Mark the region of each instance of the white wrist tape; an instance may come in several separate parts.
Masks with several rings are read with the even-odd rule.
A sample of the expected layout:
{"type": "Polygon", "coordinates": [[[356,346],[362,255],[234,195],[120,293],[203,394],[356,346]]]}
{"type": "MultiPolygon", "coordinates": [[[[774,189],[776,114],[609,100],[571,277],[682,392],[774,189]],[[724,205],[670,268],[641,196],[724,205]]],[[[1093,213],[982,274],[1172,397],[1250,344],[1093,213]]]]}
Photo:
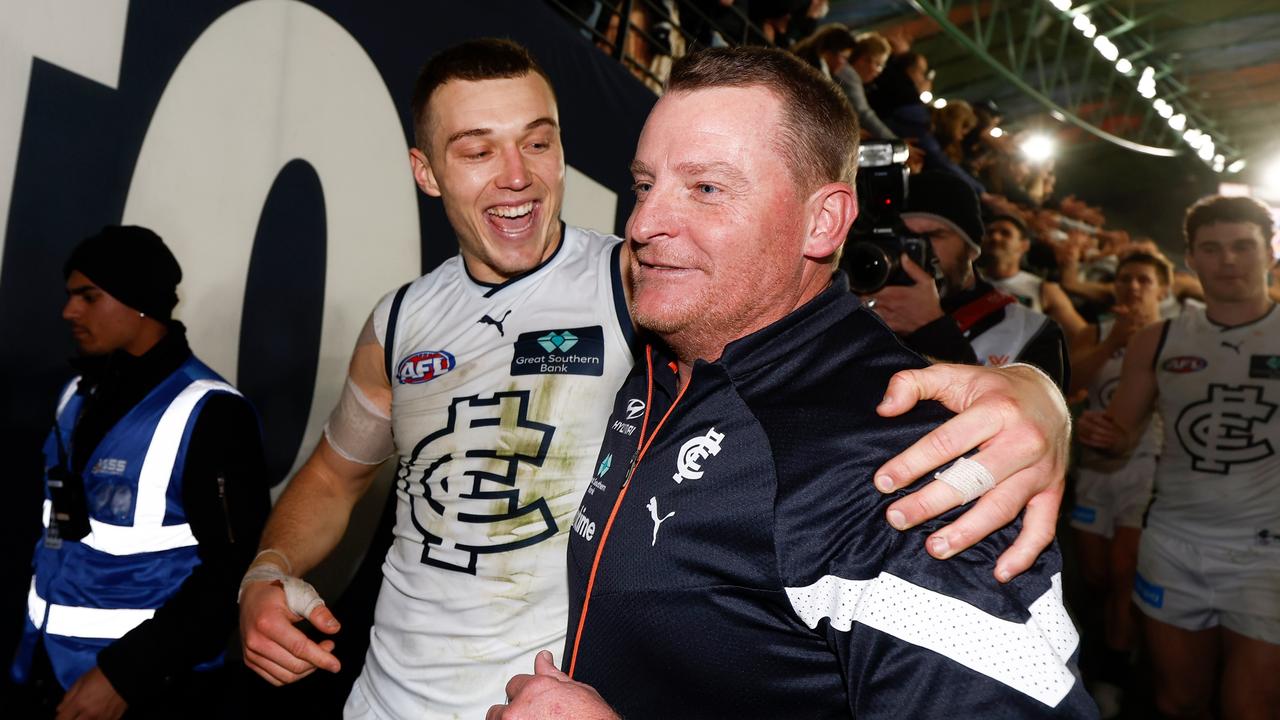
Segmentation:
{"type": "Polygon", "coordinates": [[[935,478],[954,488],[962,497],[961,503],[965,504],[979,497],[984,494],[996,485],[995,479],[980,462],[962,457],[945,470],[939,473],[935,474],[935,478]]]}
{"type": "Polygon", "coordinates": [[[280,583],[286,595],[286,603],[291,611],[305,618],[309,618],[311,612],[325,603],[313,586],[302,579],[285,574],[278,566],[268,563],[260,563],[249,568],[241,582],[237,599],[238,603],[249,583],[258,582],[280,583]]]}

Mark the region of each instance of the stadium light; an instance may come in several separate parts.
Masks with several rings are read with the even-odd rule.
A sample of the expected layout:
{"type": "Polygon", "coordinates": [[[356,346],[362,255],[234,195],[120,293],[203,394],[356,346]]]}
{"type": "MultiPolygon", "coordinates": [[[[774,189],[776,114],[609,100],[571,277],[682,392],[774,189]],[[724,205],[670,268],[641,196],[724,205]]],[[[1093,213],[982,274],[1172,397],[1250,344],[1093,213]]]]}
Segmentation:
{"type": "Polygon", "coordinates": [[[989,132],[990,136],[994,138],[1000,138],[1005,134],[1001,127],[993,127],[989,132]]]}
{"type": "Polygon", "coordinates": [[[1053,157],[1056,149],[1056,144],[1052,138],[1043,134],[1035,134],[1030,136],[1022,143],[1021,150],[1028,160],[1037,163],[1041,163],[1053,157]]]}
{"type": "Polygon", "coordinates": [[[1179,113],[1167,119],[1171,129],[1177,132],[1183,131],[1186,125],[1186,118],[1185,114],[1179,113]]]}
{"type": "Polygon", "coordinates": [[[1116,61],[1118,57],[1119,53],[1117,46],[1104,35],[1098,35],[1094,40],[1093,44],[1096,50],[1105,58],[1109,61],[1116,61]]]}
{"type": "Polygon", "coordinates": [[[1247,161],[1242,158],[1234,160],[1231,164],[1227,166],[1227,172],[1234,174],[1238,173],[1244,169],[1247,165],[1247,161]]]}
{"type": "Polygon", "coordinates": [[[1070,10],[1071,6],[1071,0],[1049,0],[1051,4],[1061,12],[1066,12],[1070,10]]]}
{"type": "Polygon", "coordinates": [[[1265,169],[1262,175],[1262,180],[1265,185],[1271,192],[1271,194],[1280,194],[1280,159],[1273,159],[1265,169]]]}
{"type": "Polygon", "coordinates": [[[934,108],[939,109],[944,109],[947,105],[947,99],[940,97],[935,99],[932,104],[934,108]]]}
{"type": "Polygon", "coordinates": [[[929,91],[925,91],[920,94],[920,98],[921,102],[927,104],[931,102],[933,98],[933,94],[929,91]]]}
{"type": "Polygon", "coordinates": [[[1115,69],[1122,74],[1127,75],[1132,72],[1133,68],[1131,61],[1126,58],[1120,58],[1115,65],[1115,69]]]}

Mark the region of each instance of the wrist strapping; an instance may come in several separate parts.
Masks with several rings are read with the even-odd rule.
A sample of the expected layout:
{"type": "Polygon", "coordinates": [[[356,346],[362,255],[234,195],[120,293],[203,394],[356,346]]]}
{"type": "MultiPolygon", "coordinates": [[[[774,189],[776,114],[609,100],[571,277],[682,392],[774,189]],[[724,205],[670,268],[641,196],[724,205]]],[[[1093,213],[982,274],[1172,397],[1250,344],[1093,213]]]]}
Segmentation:
{"type": "Polygon", "coordinates": [[[285,593],[286,603],[291,611],[304,618],[309,618],[311,613],[318,607],[326,604],[312,585],[301,579],[287,574],[279,567],[271,563],[260,563],[251,566],[242,579],[237,597],[237,603],[242,597],[245,589],[250,583],[258,582],[279,583],[285,593]]]}

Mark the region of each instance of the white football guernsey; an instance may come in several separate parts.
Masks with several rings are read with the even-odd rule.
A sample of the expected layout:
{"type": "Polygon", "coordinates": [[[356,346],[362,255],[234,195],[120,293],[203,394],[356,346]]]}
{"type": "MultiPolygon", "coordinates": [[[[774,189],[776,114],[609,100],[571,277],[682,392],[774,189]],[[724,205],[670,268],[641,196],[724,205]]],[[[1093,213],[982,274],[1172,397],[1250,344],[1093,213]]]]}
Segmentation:
{"type": "Polygon", "coordinates": [[[1020,271],[1016,274],[1006,279],[997,279],[983,275],[984,279],[995,288],[1018,299],[1021,304],[1037,312],[1043,312],[1041,298],[1043,279],[1038,276],[1026,271],[1020,271]]]}
{"type": "MultiPolygon", "coordinates": [[[[1125,350],[1122,346],[1103,364],[1088,387],[1087,405],[1090,410],[1106,411],[1119,385],[1125,350]]],[[[1139,441],[1128,458],[1132,461],[1144,456],[1160,455],[1161,419],[1158,412],[1154,412],[1139,441]]],[[[1116,471],[1116,461],[1095,450],[1081,445],[1080,467],[1103,472],[1116,471]]],[[[1114,328],[1114,319],[1108,318],[1098,323],[1098,343],[1103,342],[1114,328]]]]}
{"type": "Polygon", "coordinates": [[[1148,526],[1189,542],[1235,547],[1280,544],[1280,388],[1280,313],[1274,307],[1256,322],[1229,328],[1213,324],[1201,309],[1187,307],[1180,316],[1169,321],[1155,366],[1158,389],[1158,407],[1164,422],[1164,442],[1156,478],[1156,496],[1148,517],[1148,526]]]}
{"type": "MultiPolygon", "coordinates": [[[[496,287],[470,278],[459,255],[408,286],[397,315],[390,354],[393,394],[392,420],[399,462],[394,489],[398,498],[394,543],[387,555],[366,664],[346,704],[347,717],[408,718],[481,718],[491,705],[503,703],[505,682],[514,674],[531,672],[536,651],[562,649],[567,617],[566,534],[594,468],[614,397],[634,362],[629,346],[631,330],[618,269],[619,239],[567,226],[557,252],[536,270],[496,287]]],[[[393,293],[375,311],[375,329],[384,348],[393,293]]]]}

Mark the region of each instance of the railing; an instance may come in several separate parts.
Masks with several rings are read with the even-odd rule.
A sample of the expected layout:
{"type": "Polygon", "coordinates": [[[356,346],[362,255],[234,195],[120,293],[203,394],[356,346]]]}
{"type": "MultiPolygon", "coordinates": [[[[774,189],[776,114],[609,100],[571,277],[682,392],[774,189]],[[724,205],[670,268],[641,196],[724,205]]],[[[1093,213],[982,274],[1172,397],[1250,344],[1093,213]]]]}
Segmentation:
{"type": "Polygon", "coordinates": [[[763,30],[757,26],[737,7],[723,8],[732,17],[734,27],[730,27],[712,18],[691,3],[677,3],[671,0],[593,0],[588,2],[567,0],[545,0],[556,10],[604,51],[619,61],[656,93],[660,94],[672,61],[692,50],[709,45],[770,44],[763,30]]]}

